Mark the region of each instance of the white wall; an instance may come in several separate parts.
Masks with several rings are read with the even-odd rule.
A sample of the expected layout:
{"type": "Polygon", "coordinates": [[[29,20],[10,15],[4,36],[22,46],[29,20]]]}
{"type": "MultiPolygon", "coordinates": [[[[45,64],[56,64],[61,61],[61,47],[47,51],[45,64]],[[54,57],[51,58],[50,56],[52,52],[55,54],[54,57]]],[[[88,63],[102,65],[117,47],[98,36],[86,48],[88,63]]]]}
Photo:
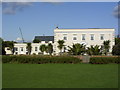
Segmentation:
{"type": "Polygon", "coordinates": [[[59,40],[63,40],[64,35],[65,36],[67,36],[67,40],[64,40],[65,41],[65,45],[68,46],[72,46],[74,42],[75,43],[81,43],[79,44],[84,43],[86,43],[86,46],[89,47],[91,45],[103,45],[103,41],[108,40],[112,41],[110,43],[110,53],[112,50],[112,48],[115,42],[114,41],[114,36],[115,30],[113,29],[55,29],[54,32],[54,47],[57,54],[58,54],[60,50],[57,48],[58,44],[57,41],[59,40]],[[104,34],[104,40],[100,40],[100,35],[103,34],[104,34]],[[82,40],[82,34],[85,34],[86,39],[84,40],[82,40]],[[94,40],[91,40],[91,34],[94,34],[94,40]],[[73,40],[73,37],[77,37],[77,40],[73,40]]]}
{"type": "MultiPolygon", "coordinates": [[[[14,47],[18,49],[18,51],[15,51],[14,54],[18,53],[17,54],[19,55],[20,54],[26,54],[27,52],[27,48],[26,50],[27,44],[28,43],[16,43],[15,42],[14,47]],[[23,51],[21,51],[21,48],[23,48],[23,51]]],[[[40,45],[44,45],[42,44],[48,45],[48,43],[51,43],[53,45],[52,41],[51,41],[47,43],[44,42],[45,43],[41,42],[43,43],[31,43],[32,48],[31,53],[32,54],[36,54],[37,55],[41,52],[39,48],[40,48],[40,45]],[[36,51],[35,49],[36,47],[36,51]]],[[[44,54],[48,54],[46,53],[44,52],[44,54]]]]}
{"type": "Polygon", "coordinates": [[[12,52],[9,47],[5,47],[5,50],[7,55],[12,54],[12,52]]]}

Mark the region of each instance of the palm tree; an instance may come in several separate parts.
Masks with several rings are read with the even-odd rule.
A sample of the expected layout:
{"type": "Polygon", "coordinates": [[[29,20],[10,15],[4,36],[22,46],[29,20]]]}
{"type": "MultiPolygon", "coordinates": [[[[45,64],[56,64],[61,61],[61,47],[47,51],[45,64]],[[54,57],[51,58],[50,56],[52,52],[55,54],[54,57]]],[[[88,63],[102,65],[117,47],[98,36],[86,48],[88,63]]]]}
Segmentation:
{"type": "Polygon", "coordinates": [[[27,48],[29,56],[31,53],[32,48],[31,43],[27,43],[27,48]]]}
{"type": "Polygon", "coordinates": [[[103,42],[104,53],[106,56],[109,51],[110,45],[110,40],[107,40],[103,42]]]}
{"type": "Polygon", "coordinates": [[[47,48],[49,55],[52,55],[53,51],[53,46],[50,42],[47,47],[47,48]]]}
{"type": "Polygon", "coordinates": [[[58,47],[60,51],[60,55],[61,55],[63,47],[64,47],[64,42],[65,44],[64,40],[59,40],[58,43],[59,44],[58,47]]]}
{"type": "Polygon", "coordinates": [[[73,44],[73,46],[71,47],[67,46],[69,47],[69,50],[68,50],[70,54],[76,55],[80,55],[85,53],[86,49],[85,50],[85,45],[77,43],[78,44],[73,44]]]}
{"type": "Polygon", "coordinates": [[[46,50],[46,45],[44,44],[40,46],[40,50],[42,53],[43,55],[46,50]]]}
{"type": "Polygon", "coordinates": [[[93,46],[92,44],[90,48],[89,46],[87,49],[87,53],[90,55],[100,55],[101,53],[101,51],[98,45],[93,46]]]}

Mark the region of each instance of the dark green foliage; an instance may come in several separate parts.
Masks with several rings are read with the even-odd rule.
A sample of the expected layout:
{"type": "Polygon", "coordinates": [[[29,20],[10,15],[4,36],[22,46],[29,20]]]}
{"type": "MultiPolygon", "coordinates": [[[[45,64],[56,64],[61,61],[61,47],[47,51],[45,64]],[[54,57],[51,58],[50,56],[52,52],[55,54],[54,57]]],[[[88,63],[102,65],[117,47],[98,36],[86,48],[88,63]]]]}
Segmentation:
{"type": "Polygon", "coordinates": [[[39,47],[41,48],[39,48],[42,53],[43,55],[46,50],[47,50],[47,46],[44,44],[39,47]]]}
{"type": "Polygon", "coordinates": [[[115,55],[120,55],[120,43],[119,43],[113,47],[112,54],[115,55]]]}
{"type": "Polygon", "coordinates": [[[6,55],[5,46],[4,47],[4,42],[2,38],[0,38],[0,55],[6,55]]]}
{"type": "Polygon", "coordinates": [[[69,54],[76,55],[82,55],[86,52],[85,45],[77,43],[78,44],[73,44],[73,46],[71,47],[67,46],[69,47],[69,51],[68,49],[69,53],[69,54]]]}
{"type": "Polygon", "coordinates": [[[91,57],[90,59],[90,63],[93,64],[102,64],[115,63],[119,64],[120,62],[120,57],[91,57]]]}
{"type": "Polygon", "coordinates": [[[17,43],[13,41],[3,41],[3,48],[8,47],[9,47],[12,52],[13,54],[14,52],[14,43],[17,43]]]}
{"type": "Polygon", "coordinates": [[[60,57],[62,56],[17,56],[13,55],[15,56],[2,56],[2,62],[5,63],[25,63],[34,64],[38,64],[53,63],[70,63],[74,64],[77,63],[81,63],[79,62],[83,61],[78,58],[69,56],[70,57],[64,56],[60,57]]]}
{"type": "Polygon", "coordinates": [[[31,43],[27,43],[27,48],[29,56],[31,53],[32,48],[31,43]]]}
{"type": "Polygon", "coordinates": [[[6,52],[4,48],[3,47],[1,52],[0,50],[0,55],[6,55],[6,52]]]}
{"type": "Polygon", "coordinates": [[[38,39],[34,39],[33,42],[33,43],[37,43],[42,42],[38,39]]]}
{"type": "Polygon", "coordinates": [[[120,44],[120,37],[116,37],[118,38],[115,38],[115,44],[116,46],[119,42],[120,44]]]}
{"type": "Polygon", "coordinates": [[[110,45],[110,40],[107,40],[103,42],[104,54],[107,55],[108,51],[109,53],[110,45]]]}
{"type": "Polygon", "coordinates": [[[94,46],[88,47],[87,52],[89,55],[101,55],[101,53],[102,55],[101,50],[97,44],[96,46],[94,46]]]}
{"type": "Polygon", "coordinates": [[[50,42],[47,46],[47,50],[46,51],[50,54],[48,55],[52,55],[53,51],[53,46],[50,42]]]}
{"type": "Polygon", "coordinates": [[[58,46],[56,47],[58,47],[60,51],[60,55],[61,55],[63,47],[65,46],[64,43],[65,43],[64,40],[59,40],[58,42],[58,46]]]}

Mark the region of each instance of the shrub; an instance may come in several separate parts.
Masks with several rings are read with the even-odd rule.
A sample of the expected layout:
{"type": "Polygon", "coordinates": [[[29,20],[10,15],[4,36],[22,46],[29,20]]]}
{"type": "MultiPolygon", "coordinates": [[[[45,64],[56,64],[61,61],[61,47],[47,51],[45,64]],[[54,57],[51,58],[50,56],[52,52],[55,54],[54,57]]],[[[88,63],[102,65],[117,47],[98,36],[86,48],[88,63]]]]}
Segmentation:
{"type": "Polygon", "coordinates": [[[15,63],[15,62],[19,63],[23,63],[38,64],[53,63],[71,63],[75,64],[76,63],[80,63],[82,60],[78,58],[70,56],[44,56],[32,55],[34,56],[25,55],[19,56],[21,55],[15,55],[11,56],[3,56],[2,58],[2,62],[5,63],[15,63]]]}
{"type": "Polygon", "coordinates": [[[120,43],[119,43],[113,47],[112,54],[115,55],[120,55],[120,43]]]}
{"type": "Polygon", "coordinates": [[[90,63],[93,64],[102,64],[115,63],[119,64],[120,62],[120,57],[91,57],[90,59],[90,63]]]}

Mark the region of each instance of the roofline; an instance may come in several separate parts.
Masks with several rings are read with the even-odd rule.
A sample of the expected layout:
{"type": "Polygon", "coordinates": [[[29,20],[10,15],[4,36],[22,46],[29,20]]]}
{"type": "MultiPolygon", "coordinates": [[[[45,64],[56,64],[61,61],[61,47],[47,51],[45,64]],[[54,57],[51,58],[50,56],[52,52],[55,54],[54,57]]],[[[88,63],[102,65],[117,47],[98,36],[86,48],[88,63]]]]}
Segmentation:
{"type": "MultiPolygon", "coordinates": [[[[57,28],[58,29],[116,29],[114,28],[57,28]]],[[[55,28],[55,29],[56,29],[56,28],[55,28]]]]}
{"type": "MultiPolygon", "coordinates": [[[[53,36],[38,36],[41,37],[55,37],[53,36]]],[[[36,35],[35,37],[37,37],[36,35]]]]}

